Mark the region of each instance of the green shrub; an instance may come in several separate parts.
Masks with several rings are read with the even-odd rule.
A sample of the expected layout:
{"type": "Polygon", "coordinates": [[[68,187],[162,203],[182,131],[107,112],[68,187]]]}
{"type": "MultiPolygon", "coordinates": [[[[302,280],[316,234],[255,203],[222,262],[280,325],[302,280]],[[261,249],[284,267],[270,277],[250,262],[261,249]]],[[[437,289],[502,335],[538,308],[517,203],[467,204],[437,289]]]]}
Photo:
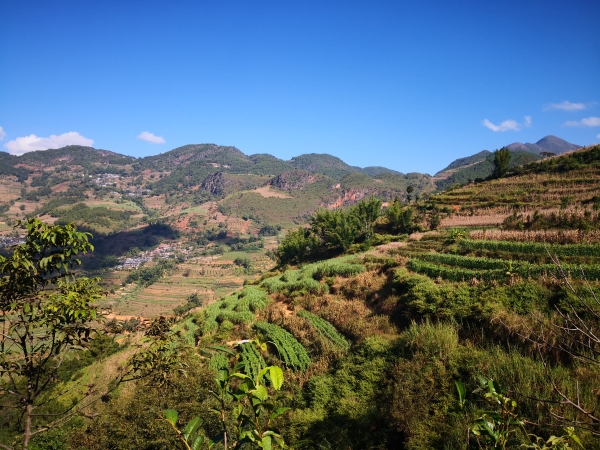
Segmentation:
{"type": "Polygon", "coordinates": [[[223,369],[227,369],[230,363],[229,359],[225,354],[220,352],[215,352],[210,358],[208,363],[208,367],[216,371],[223,369]]]}
{"type": "Polygon", "coordinates": [[[418,324],[413,321],[407,330],[401,334],[400,339],[399,346],[413,354],[417,352],[423,353],[431,358],[436,358],[440,360],[447,360],[451,355],[459,347],[459,339],[457,327],[451,324],[439,323],[434,324],[428,321],[418,324]]]}

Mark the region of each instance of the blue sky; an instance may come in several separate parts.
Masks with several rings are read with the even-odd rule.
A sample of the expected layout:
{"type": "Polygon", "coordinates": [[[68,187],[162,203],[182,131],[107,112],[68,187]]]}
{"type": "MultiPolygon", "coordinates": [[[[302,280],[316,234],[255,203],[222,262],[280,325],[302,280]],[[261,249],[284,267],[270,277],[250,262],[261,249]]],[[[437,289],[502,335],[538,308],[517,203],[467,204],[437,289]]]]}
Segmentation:
{"type": "Polygon", "coordinates": [[[190,143],[212,143],[235,146],[247,154],[270,153],[285,160],[303,153],[330,153],[358,166],[382,165],[404,172],[414,171],[434,173],[456,158],[515,142],[534,142],[550,133],[582,146],[600,142],[600,2],[594,1],[357,1],[133,1],[60,1],[3,2],[0,25],[0,149],[17,154],[28,150],[80,143],[135,156],[153,155],[190,143]]]}

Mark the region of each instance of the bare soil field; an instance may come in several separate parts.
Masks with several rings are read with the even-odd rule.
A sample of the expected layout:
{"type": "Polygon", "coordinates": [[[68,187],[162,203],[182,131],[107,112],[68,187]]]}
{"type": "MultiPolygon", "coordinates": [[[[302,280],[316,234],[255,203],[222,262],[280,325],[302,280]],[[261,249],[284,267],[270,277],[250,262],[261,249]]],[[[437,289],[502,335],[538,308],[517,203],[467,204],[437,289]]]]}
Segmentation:
{"type": "Polygon", "coordinates": [[[23,215],[32,213],[37,207],[41,205],[40,203],[27,201],[18,201],[10,207],[6,214],[10,217],[22,217],[23,215]],[[25,206],[24,210],[21,210],[21,205],[25,206]]]}
{"type": "Polygon", "coordinates": [[[42,221],[48,224],[53,225],[57,219],[58,218],[53,217],[49,215],[46,214],[38,217],[41,221],[42,221]]]}
{"type": "Polygon", "coordinates": [[[15,200],[20,197],[20,191],[21,187],[20,184],[6,177],[0,177],[0,202],[8,202],[11,200],[15,200]]]}
{"type": "Polygon", "coordinates": [[[271,188],[271,186],[262,186],[264,187],[257,188],[253,191],[258,193],[262,196],[266,198],[274,197],[277,198],[293,198],[293,197],[283,192],[277,191],[271,188]]]}
{"type": "Polygon", "coordinates": [[[66,181],[56,185],[51,188],[53,192],[58,193],[62,193],[66,192],[71,184],[71,181],[66,181]]]}

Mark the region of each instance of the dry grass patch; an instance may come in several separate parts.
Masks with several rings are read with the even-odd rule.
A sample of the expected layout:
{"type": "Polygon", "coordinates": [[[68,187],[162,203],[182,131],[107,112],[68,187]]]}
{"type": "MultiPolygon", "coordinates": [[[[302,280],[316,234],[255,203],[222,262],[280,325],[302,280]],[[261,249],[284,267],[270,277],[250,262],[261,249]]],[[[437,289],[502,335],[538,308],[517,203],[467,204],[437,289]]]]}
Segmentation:
{"type": "Polygon", "coordinates": [[[531,242],[553,243],[564,244],[592,244],[600,242],[600,230],[581,231],[579,230],[546,230],[524,231],[502,230],[474,230],[469,233],[471,238],[477,240],[493,240],[508,241],[531,242]]]}
{"type": "Polygon", "coordinates": [[[54,193],[62,193],[67,192],[72,182],[70,181],[66,181],[56,185],[51,188],[54,193]]]}
{"type": "Polygon", "coordinates": [[[401,247],[407,246],[407,242],[401,241],[403,242],[390,242],[390,243],[377,246],[374,251],[370,252],[372,253],[376,253],[383,254],[387,253],[391,250],[401,247]]]}
{"type": "Polygon", "coordinates": [[[7,212],[7,215],[16,217],[20,217],[26,214],[30,214],[37,209],[37,207],[41,205],[40,203],[27,201],[17,201],[14,205],[13,204],[7,212]],[[20,210],[22,205],[24,205],[24,210],[20,210]]]}
{"type": "Polygon", "coordinates": [[[337,282],[332,288],[338,290],[348,298],[367,301],[378,299],[387,281],[387,276],[376,272],[371,271],[369,272],[365,272],[355,275],[353,278],[343,281],[339,287],[337,282]]]}
{"type": "Polygon", "coordinates": [[[460,216],[456,215],[444,218],[441,222],[441,227],[463,227],[486,226],[499,225],[511,214],[493,214],[489,215],[460,216]]]}
{"type": "Polygon", "coordinates": [[[375,313],[361,300],[349,300],[337,295],[326,294],[321,296],[310,295],[294,300],[294,304],[302,307],[322,317],[329,322],[341,333],[349,337],[355,342],[359,342],[366,337],[378,334],[391,334],[395,332],[395,328],[389,321],[389,317],[375,313]]]}

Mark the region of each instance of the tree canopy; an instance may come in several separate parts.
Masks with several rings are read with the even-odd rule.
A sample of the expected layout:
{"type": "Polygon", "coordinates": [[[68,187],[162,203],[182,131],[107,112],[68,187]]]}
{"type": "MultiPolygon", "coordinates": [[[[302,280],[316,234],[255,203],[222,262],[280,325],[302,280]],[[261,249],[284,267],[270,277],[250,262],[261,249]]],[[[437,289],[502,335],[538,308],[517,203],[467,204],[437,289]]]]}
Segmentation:
{"type": "Polygon", "coordinates": [[[499,178],[503,176],[507,173],[510,166],[511,158],[511,154],[509,148],[503,148],[494,152],[494,157],[493,161],[494,165],[494,168],[492,176],[495,178],[499,178]]]}

